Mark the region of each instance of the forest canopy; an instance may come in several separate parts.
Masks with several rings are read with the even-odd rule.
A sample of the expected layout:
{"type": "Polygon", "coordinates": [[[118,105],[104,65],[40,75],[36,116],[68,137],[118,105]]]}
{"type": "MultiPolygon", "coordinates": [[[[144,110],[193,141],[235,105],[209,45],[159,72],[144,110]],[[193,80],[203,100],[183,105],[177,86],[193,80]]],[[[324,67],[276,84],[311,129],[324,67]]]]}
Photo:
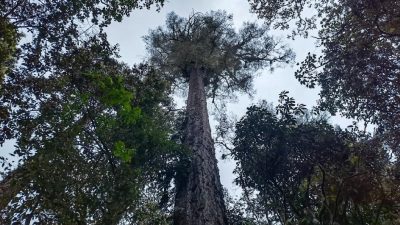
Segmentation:
{"type": "Polygon", "coordinates": [[[400,1],[394,0],[346,0],[336,1],[324,0],[320,1],[306,0],[271,1],[257,0],[249,0],[253,11],[269,24],[281,29],[292,29],[294,36],[298,35],[307,36],[310,31],[317,30],[317,39],[322,50],[321,55],[311,54],[302,62],[295,76],[305,86],[312,88],[317,85],[321,87],[320,97],[321,101],[320,105],[322,109],[335,113],[339,113],[347,117],[361,120],[367,123],[375,124],[378,128],[378,133],[386,138],[392,149],[397,151],[400,143],[399,138],[399,92],[400,50],[399,46],[400,36],[400,1]],[[288,26],[291,21],[295,21],[295,27],[288,26]],[[313,10],[315,14],[305,13],[313,10]]]}
{"type": "Polygon", "coordinates": [[[235,18],[240,16],[221,10],[198,12],[194,9],[187,17],[171,11],[166,17],[164,25],[150,28],[142,43],[146,46],[147,57],[134,65],[119,56],[119,45],[111,42],[107,28],[126,19],[138,10],[162,11],[164,6],[174,3],[161,0],[79,0],[63,1],[4,0],[0,5],[0,224],[44,224],[237,225],[308,224],[367,225],[400,224],[399,102],[400,78],[400,0],[283,0],[277,1],[255,0],[244,1],[260,21],[246,22],[237,27],[235,18]],[[283,89],[275,107],[271,103],[276,96],[262,96],[260,103],[251,105],[237,121],[229,117],[229,109],[217,105],[221,99],[224,104],[242,94],[255,94],[253,84],[262,73],[279,67],[284,69],[293,64],[296,55],[286,42],[295,38],[316,39],[319,54],[308,53],[304,60],[297,63],[293,77],[306,88],[320,89],[318,103],[312,108],[298,103],[283,89]],[[223,158],[235,166],[232,176],[240,192],[238,197],[232,196],[233,190],[224,190],[220,180],[216,143],[223,147],[223,158]],[[352,126],[340,127],[330,122],[330,116],[336,113],[354,121],[352,126]],[[176,103],[176,90],[183,90],[187,98],[182,107],[176,103]],[[10,157],[17,160],[13,163],[3,151],[5,143],[13,143],[14,147],[10,157]],[[278,29],[289,31],[288,40],[274,36],[278,29]],[[219,124],[214,131],[210,125],[211,119],[218,119],[219,124]]]}

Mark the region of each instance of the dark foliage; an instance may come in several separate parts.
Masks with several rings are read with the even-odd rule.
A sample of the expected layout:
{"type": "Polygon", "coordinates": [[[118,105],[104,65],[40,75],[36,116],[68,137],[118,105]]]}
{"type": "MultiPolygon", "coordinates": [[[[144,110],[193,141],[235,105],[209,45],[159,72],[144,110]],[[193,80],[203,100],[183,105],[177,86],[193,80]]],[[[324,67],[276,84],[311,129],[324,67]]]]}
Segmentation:
{"type": "Polygon", "coordinates": [[[129,218],[131,212],[135,212],[144,205],[139,205],[139,199],[143,198],[142,192],[152,182],[160,192],[168,191],[180,155],[178,146],[168,140],[171,133],[171,116],[166,109],[170,101],[168,97],[169,84],[155,76],[155,71],[145,65],[133,68],[129,68],[104,55],[104,49],[94,40],[83,48],[75,49],[74,55],[66,55],[58,60],[62,61],[50,77],[31,77],[27,79],[10,75],[4,87],[3,102],[13,108],[10,115],[10,127],[14,127],[17,143],[14,154],[19,156],[22,164],[18,170],[24,171],[13,186],[16,186],[18,195],[14,197],[11,204],[4,210],[4,221],[27,221],[34,218],[42,223],[83,224],[116,224],[123,218],[129,218]]]}
{"type": "MultiPolygon", "coordinates": [[[[73,54],[74,49],[78,47],[83,47],[83,44],[95,36],[99,36],[103,43],[106,43],[106,35],[102,32],[102,28],[108,25],[114,20],[120,21],[125,16],[129,15],[132,10],[138,8],[148,8],[154,4],[161,6],[164,2],[161,0],[133,0],[120,2],[115,0],[103,1],[96,0],[78,1],[65,1],[63,0],[53,1],[6,0],[0,3],[0,28],[1,32],[0,51],[2,53],[0,59],[0,82],[3,82],[3,78],[8,79],[5,75],[19,73],[18,76],[29,77],[49,76],[61,62],[58,60],[64,55],[73,54]],[[10,70],[17,61],[20,66],[16,72],[10,70]],[[27,37],[23,44],[18,44],[23,36],[27,37]]],[[[5,125],[8,118],[10,108],[8,108],[0,101],[0,145],[6,139],[10,139],[13,135],[12,133],[13,129],[5,125]]],[[[116,53],[115,48],[107,45],[103,46],[106,51],[112,51],[111,55],[116,53]]],[[[0,95],[4,91],[0,88],[0,95]]]]}
{"type": "Polygon", "coordinates": [[[295,104],[292,98],[287,97],[285,92],[280,95],[281,103],[275,111],[263,104],[249,107],[245,116],[237,123],[234,147],[231,151],[231,156],[238,162],[235,171],[237,175],[236,183],[244,189],[244,199],[247,205],[249,213],[259,224],[274,224],[278,222],[284,224],[392,224],[398,223],[399,181],[396,177],[399,172],[396,168],[396,161],[390,160],[390,152],[385,148],[380,139],[376,137],[372,138],[364,134],[332,127],[324,117],[314,117],[300,112],[303,107],[295,104]]]}
{"type": "Polygon", "coordinates": [[[322,47],[322,55],[320,56],[310,54],[301,65],[296,75],[300,82],[308,87],[322,86],[320,107],[333,113],[340,112],[349,117],[353,117],[378,126],[378,132],[385,136],[392,149],[397,151],[399,147],[400,102],[399,98],[400,56],[400,1],[394,0],[349,0],[331,1],[297,0],[275,1],[251,0],[250,2],[254,11],[262,18],[280,28],[289,30],[289,21],[296,20],[296,27],[293,33],[306,35],[309,30],[317,28],[318,22],[320,27],[317,37],[322,47]],[[304,9],[317,11],[315,15],[307,17],[304,9]]]}
{"type": "MultiPolygon", "coordinates": [[[[170,84],[160,78],[152,67],[141,65],[130,68],[116,60],[117,48],[109,44],[103,28],[115,20],[119,21],[134,9],[146,7],[156,4],[160,7],[164,1],[19,1],[4,1],[0,5],[0,53],[1,79],[0,112],[0,144],[9,139],[16,141],[14,155],[19,157],[18,167],[12,172],[5,158],[1,157],[4,178],[0,184],[0,224],[36,222],[40,224],[118,224],[121,220],[133,222],[166,221],[165,212],[160,210],[158,202],[169,202],[170,184],[179,161],[183,155],[181,149],[170,137],[176,132],[173,127],[172,102],[170,98],[170,84]],[[22,35],[26,37],[20,43],[22,35]]],[[[165,203],[163,210],[167,210],[165,203]]]]}

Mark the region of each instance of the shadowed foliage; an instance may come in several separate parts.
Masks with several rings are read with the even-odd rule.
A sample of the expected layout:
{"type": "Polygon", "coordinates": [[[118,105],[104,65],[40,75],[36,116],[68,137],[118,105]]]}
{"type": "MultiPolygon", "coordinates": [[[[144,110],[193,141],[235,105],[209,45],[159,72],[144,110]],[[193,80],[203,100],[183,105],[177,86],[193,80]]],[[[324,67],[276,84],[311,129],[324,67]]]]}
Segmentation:
{"type": "Polygon", "coordinates": [[[170,139],[173,116],[167,109],[172,100],[168,97],[169,85],[155,75],[156,71],[144,65],[138,67],[130,68],[103,54],[103,48],[99,48],[98,43],[94,40],[83,48],[75,49],[73,56],[67,55],[60,59],[63,63],[51,77],[8,80],[5,84],[3,99],[12,107],[20,106],[20,110],[12,111],[10,125],[16,129],[16,149],[13,154],[19,156],[21,165],[16,171],[9,174],[11,189],[3,191],[7,195],[9,190],[16,190],[11,196],[2,195],[3,221],[28,221],[34,219],[47,224],[117,224],[122,220],[129,220],[132,212],[137,212],[141,208],[140,199],[146,198],[143,191],[153,185],[153,195],[160,194],[155,203],[159,201],[164,191],[168,191],[171,180],[181,154],[180,148],[170,139]]]}
{"type": "Polygon", "coordinates": [[[236,132],[232,149],[230,153],[233,159],[237,160],[237,165],[234,172],[237,176],[236,183],[244,189],[243,200],[246,206],[242,206],[242,211],[236,210],[239,214],[244,212],[256,224],[389,224],[398,224],[398,205],[400,201],[399,191],[398,168],[398,163],[391,158],[391,154],[378,137],[371,137],[355,130],[343,130],[331,126],[323,116],[312,116],[304,110],[303,106],[295,104],[293,99],[288,97],[284,91],[279,98],[281,103],[275,110],[264,103],[259,105],[249,107],[247,113],[236,125],[236,132]]]}
{"type": "Polygon", "coordinates": [[[397,152],[399,147],[400,101],[399,96],[400,52],[399,48],[400,34],[400,0],[343,0],[337,1],[323,0],[319,1],[309,0],[293,0],[277,1],[249,0],[253,10],[261,18],[281,29],[290,29],[289,23],[294,20],[296,25],[293,31],[295,35],[307,35],[310,30],[318,28],[317,40],[322,48],[322,55],[309,54],[302,63],[296,75],[300,82],[310,88],[320,85],[322,89],[320,94],[321,98],[321,108],[334,113],[338,112],[348,117],[353,117],[378,126],[378,131],[382,136],[386,136],[387,143],[397,152]]]}

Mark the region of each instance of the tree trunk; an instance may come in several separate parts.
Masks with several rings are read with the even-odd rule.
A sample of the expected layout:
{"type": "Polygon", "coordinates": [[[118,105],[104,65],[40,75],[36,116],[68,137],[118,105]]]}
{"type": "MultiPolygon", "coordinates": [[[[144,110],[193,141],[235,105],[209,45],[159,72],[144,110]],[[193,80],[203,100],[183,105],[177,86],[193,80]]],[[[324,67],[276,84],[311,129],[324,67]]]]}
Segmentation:
{"type": "Polygon", "coordinates": [[[175,201],[174,224],[177,225],[227,225],[227,220],[223,196],[222,186],[220,182],[219,172],[215,155],[214,143],[211,136],[211,132],[208,115],[205,89],[203,81],[204,71],[197,68],[193,68],[190,73],[189,90],[187,104],[187,122],[184,143],[191,151],[191,159],[190,164],[185,174],[181,177],[177,179],[176,185],[177,191],[175,201]]]}

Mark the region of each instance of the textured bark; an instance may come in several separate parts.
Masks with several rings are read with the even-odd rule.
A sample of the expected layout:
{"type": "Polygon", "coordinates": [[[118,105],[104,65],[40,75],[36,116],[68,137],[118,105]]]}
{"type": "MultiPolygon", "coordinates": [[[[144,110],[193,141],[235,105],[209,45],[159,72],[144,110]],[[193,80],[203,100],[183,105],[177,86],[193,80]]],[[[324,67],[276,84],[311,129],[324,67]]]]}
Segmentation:
{"type": "Polygon", "coordinates": [[[184,144],[191,150],[191,161],[188,170],[177,182],[176,186],[177,190],[175,202],[174,225],[226,225],[227,223],[222,187],[220,180],[215,153],[214,143],[212,139],[207,108],[205,89],[203,81],[204,74],[204,70],[193,68],[190,73],[189,90],[187,104],[187,121],[184,144]]]}

